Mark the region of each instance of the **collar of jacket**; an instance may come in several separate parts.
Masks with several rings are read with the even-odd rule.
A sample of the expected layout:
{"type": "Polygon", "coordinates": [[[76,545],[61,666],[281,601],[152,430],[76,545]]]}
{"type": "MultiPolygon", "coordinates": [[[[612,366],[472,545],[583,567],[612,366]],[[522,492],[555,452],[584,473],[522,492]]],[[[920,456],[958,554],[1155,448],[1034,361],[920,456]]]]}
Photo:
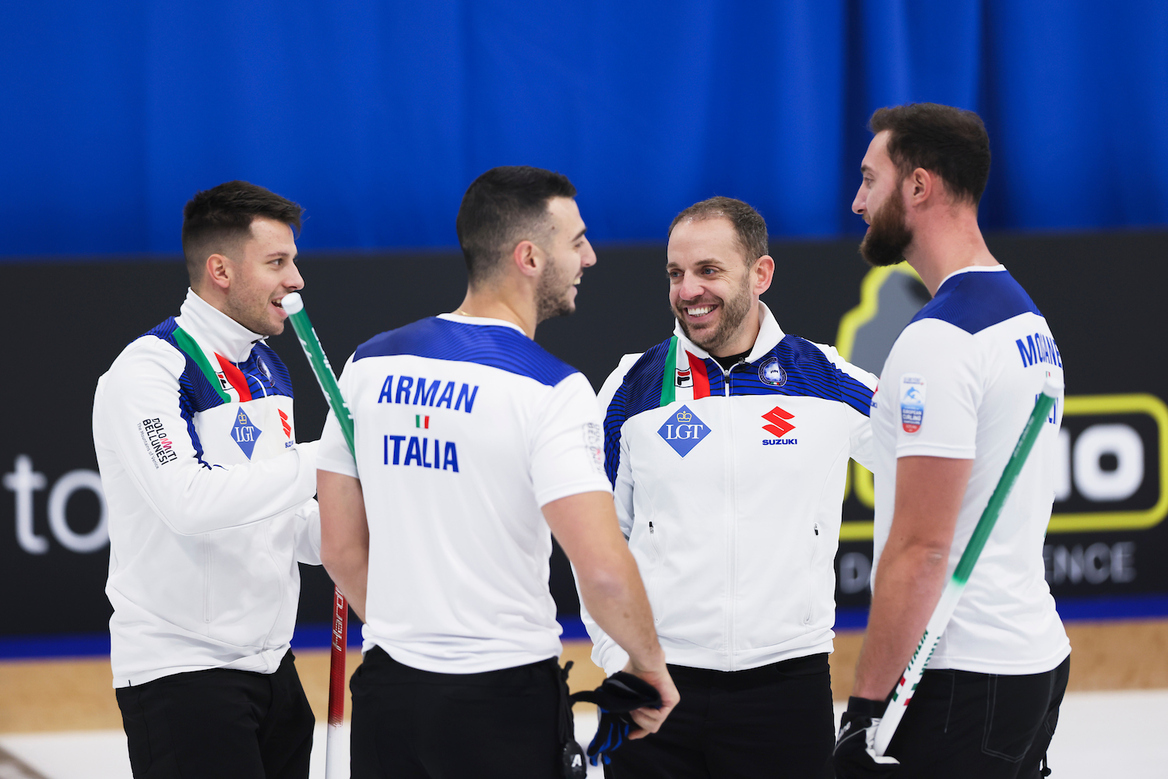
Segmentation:
{"type": "MultiPolygon", "coordinates": [[[[769,308],[765,303],[759,300],[760,330],[753,347],[745,362],[752,363],[771,351],[785,336],[769,308]]],[[[675,328],[674,333],[680,345],[688,352],[704,360],[708,359],[713,360],[710,354],[695,344],[686,337],[679,322],[675,321],[675,328]]]]}
{"type": "Polygon", "coordinates": [[[255,343],[267,338],[248,329],[208,303],[188,288],[187,296],[180,310],[180,326],[202,344],[234,363],[240,363],[248,358],[255,343]]]}

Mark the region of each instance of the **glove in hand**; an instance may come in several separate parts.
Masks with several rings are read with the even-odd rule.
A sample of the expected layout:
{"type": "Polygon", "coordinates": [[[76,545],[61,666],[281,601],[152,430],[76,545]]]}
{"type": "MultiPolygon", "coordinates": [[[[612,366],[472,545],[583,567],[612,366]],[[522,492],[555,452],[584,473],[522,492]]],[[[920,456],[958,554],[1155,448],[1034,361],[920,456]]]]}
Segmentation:
{"type": "Polygon", "coordinates": [[[841,725],[832,757],[837,779],[881,779],[895,776],[900,761],[888,756],[877,756],[874,747],[876,731],[886,707],[886,702],[854,697],[850,697],[846,711],[841,717],[841,725]]]}
{"type": "Polygon", "coordinates": [[[587,750],[590,765],[597,766],[601,760],[607,765],[610,761],[610,755],[626,741],[631,730],[636,727],[630,712],[645,707],[658,708],[663,704],[659,692],[649,683],[632,674],[622,671],[614,674],[595,690],[578,692],[570,697],[573,702],[582,701],[597,704],[599,711],[599,723],[597,732],[587,750]]]}

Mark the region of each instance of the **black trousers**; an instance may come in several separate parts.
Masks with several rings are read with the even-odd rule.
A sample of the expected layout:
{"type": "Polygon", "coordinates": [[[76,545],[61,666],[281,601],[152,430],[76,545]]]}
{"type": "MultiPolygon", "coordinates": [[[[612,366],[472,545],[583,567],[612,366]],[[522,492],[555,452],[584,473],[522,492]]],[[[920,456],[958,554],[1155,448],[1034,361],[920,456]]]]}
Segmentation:
{"type": "Polygon", "coordinates": [[[562,737],[565,696],[558,663],[555,658],[524,666],[475,674],[448,674],[427,672],[400,664],[379,648],[369,650],[352,678],[351,778],[388,777],[395,779],[516,779],[560,779],[562,775],[562,737]]]}
{"type": "Polygon", "coordinates": [[[952,670],[926,670],[887,752],[902,763],[897,779],[943,776],[952,779],[1038,779],[1055,728],[1069,675],[1069,657],[1053,671],[1029,675],[995,675],[952,670]]]}
{"type": "Polygon", "coordinates": [[[200,777],[237,777],[241,779],[306,779],[308,775],[315,720],[295,669],[293,653],[289,651],[274,674],[218,669],[175,674],[142,685],[116,689],[116,695],[128,740],[130,762],[135,779],[160,779],[200,777]]]}
{"type": "Polygon", "coordinates": [[[669,670],[682,699],[657,733],[623,745],[614,752],[604,775],[610,779],[709,779],[791,777],[820,779],[832,776],[828,764],[834,743],[834,723],[828,654],[818,654],[739,672],[723,672],[669,665],[669,670]]]}

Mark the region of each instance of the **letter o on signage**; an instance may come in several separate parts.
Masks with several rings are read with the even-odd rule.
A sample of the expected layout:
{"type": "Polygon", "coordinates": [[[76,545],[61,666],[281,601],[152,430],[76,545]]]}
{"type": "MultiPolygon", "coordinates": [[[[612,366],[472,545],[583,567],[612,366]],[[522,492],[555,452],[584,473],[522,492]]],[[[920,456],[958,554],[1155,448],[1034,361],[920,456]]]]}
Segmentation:
{"type": "Polygon", "coordinates": [[[1144,475],[1144,447],[1139,435],[1132,427],[1122,424],[1101,424],[1092,426],[1083,431],[1075,442],[1073,464],[1075,485],[1083,496],[1092,501],[1119,501],[1131,497],[1141,485],[1144,475]],[[1114,455],[1118,466],[1112,471],[1105,471],[1100,466],[1100,458],[1106,454],[1114,455]]]}
{"type": "Polygon", "coordinates": [[[93,470],[79,469],[64,474],[54,485],[49,495],[48,504],[48,518],[51,531],[57,540],[66,548],[76,553],[89,553],[99,550],[108,543],[108,512],[99,474],[93,470]],[[100,509],[99,519],[95,528],[87,533],[79,534],[73,531],[67,520],[66,508],[70,497],[77,491],[84,489],[91,490],[97,496],[100,509]]]}
{"type": "Polygon", "coordinates": [[[839,583],[841,591],[848,594],[862,592],[868,587],[871,570],[871,563],[866,555],[856,552],[850,552],[841,555],[839,563],[839,583]]]}

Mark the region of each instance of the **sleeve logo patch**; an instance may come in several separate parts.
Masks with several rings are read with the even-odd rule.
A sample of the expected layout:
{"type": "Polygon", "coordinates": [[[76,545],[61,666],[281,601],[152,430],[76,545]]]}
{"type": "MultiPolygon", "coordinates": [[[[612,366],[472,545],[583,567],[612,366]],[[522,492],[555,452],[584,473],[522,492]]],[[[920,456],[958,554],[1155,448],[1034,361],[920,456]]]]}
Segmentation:
{"type": "Polygon", "coordinates": [[[137,424],[143,441],[150,453],[155,468],[177,460],[177,454],[174,450],[172,441],[167,435],[161,423],[160,418],[144,419],[137,424]]]}
{"type": "Polygon", "coordinates": [[[901,377],[900,384],[900,412],[902,429],[907,433],[916,433],[921,426],[925,409],[926,391],[925,379],[921,376],[914,374],[906,374],[901,377]]]}
{"type": "Polygon", "coordinates": [[[601,425],[593,422],[583,424],[583,432],[584,444],[595,472],[600,475],[605,475],[604,462],[605,458],[603,446],[604,440],[601,425]]]}

